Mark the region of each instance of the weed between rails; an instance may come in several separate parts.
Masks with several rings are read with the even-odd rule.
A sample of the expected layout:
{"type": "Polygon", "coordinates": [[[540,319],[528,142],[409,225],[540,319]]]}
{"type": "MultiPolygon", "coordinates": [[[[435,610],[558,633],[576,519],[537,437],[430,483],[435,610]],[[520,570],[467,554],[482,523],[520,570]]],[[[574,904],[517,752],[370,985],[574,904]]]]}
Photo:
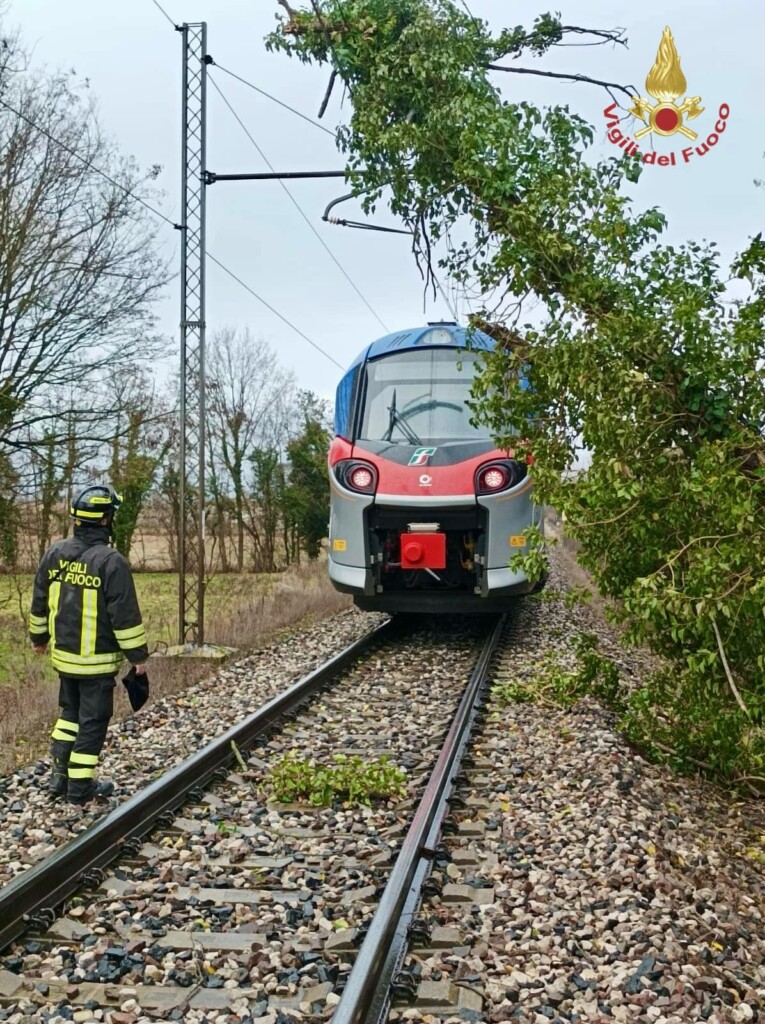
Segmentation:
{"type": "Polygon", "coordinates": [[[338,801],[349,806],[370,805],[373,799],[385,799],[404,796],[406,792],[406,775],[387,755],[367,763],[359,756],[333,755],[331,764],[316,763],[292,754],[286,754],[273,769],[269,779],[272,794],[277,801],[286,803],[305,801],[314,806],[330,806],[338,801]]]}

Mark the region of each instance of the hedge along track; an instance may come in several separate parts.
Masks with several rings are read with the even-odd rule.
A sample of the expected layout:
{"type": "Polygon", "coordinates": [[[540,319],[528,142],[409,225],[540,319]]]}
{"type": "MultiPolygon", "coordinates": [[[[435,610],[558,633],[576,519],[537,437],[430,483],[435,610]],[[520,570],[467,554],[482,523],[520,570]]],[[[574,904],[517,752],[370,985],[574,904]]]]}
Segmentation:
{"type": "MultiPolygon", "coordinates": [[[[289,750],[326,760],[338,752],[369,758],[385,752],[410,772],[408,796],[418,797],[438,755],[488,627],[476,623],[441,636],[382,625],[115,811],[41,865],[25,873],[0,892],[0,940],[3,946],[31,931],[0,965],[0,1002],[28,1013],[60,1006],[90,1008],[95,1021],[114,1011],[163,1019],[206,1020],[205,1014],[237,1008],[239,1019],[300,1008],[304,1019],[331,1014],[404,835],[413,804],[410,799],[384,808],[336,811],[288,805],[263,805],[262,795],[271,767],[289,750]],[[313,702],[293,724],[266,739],[277,720],[317,694],[352,665],[343,680],[313,702]],[[233,756],[232,742],[239,751],[257,744],[240,771],[224,776],[233,756]],[[120,862],[113,875],[104,876],[103,869],[117,857],[120,862]],[[75,895],[85,886],[100,887],[93,896],[75,895]],[[194,802],[179,818],[174,813],[184,800],[194,802]],[[66,900],[62,918],[52,909],[66,900]],[[201,788],[221,777],[208,794],[201,788]]],[[[422,828],[419,809],[412,827],[422,828]]],[[[485,646],[478,664],[488,663],[485,646]]]]}

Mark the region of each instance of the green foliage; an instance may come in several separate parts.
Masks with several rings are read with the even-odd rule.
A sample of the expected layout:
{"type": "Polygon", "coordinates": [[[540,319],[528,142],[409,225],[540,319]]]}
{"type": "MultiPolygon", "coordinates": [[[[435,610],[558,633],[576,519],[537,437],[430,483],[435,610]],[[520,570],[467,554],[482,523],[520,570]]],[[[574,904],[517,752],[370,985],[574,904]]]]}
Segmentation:
{"type": "Polygon", "coordinates": [[[221,821],[216,824],[216,829],[218,833],[226,835],[231,834],[236,834],[238,831],[238,826],[232,823],[221,821]]]}
{"type": "Polygon", "coordinates": [[[406,776],[386,755],[366,764],[360,756],[333,755],[331,764],[319,764],[289,753],[271,771],[270,782],[274,798],[281,802],[290,802],[304,800],[315,806],[328,806],[339,800],[350,805],[369,805],[373,799],[385,799],[404,796],[406,776]]]}
{"type": "Polygon", "coordinates": [[[614,707],[623,707],[625,696],[616,665],[597,651],[597,638],[592,634],[583,631],[575,640],[574,647],[576,666],[572,669],[567,668],[553,654],[544,655],[534,674],[527,678],[518,678],[498,684],[492,688],[492,697],[501,707],[515,703],[546,702],[567,708],[584,696],[592,696],[614,707]]]}
{"type": "MultiPolygon", "coordinates": [[[[628,157],[595,160],[589,151],[594,129],[566,107],[536,108],[513,91],[510,102],[497,89],[488,66],[505,58],[544,53],[568,31],[555,16],[542,15],[530,29],[512,28],[496,35],[452,0],[322,0],[285,20],[269,43],[304,60],[331,63],[351,93],[352,115],[338,135],[354,185],[363,193],[367,211],[383,200],[418,233],[419,244],[457,237],[439,264],[456,282],[490,298],[474,325],[491,332],[497,343],[474,390],[475,413],[502,446],[533,454],[537,499],[565,513],[568,531],[579,543],[579,557],[603,594],[612,598],[630,637],[664,656],[670,667],[633,699],[629,733],[704,762],[720,778],[762,775],[762,706],[765,699],[765,429],[765,244],[758,234],[727,269],[713,244],[668,245],[661,238],[666,219],[658,209],[637,210],[629,195],[641,167],[628,157]],[[582,442],[593,456],[585,473],[573,469],[582,442]],[[532,387],[520,388],[521,369],[532,387]]],[[[540,572],[539,552],[531,545],[516,561],[540,572]]]]}
{"type": "Polygon", "coordinates": [[[139,516],[155,483],[159,469],[163,464],[171,446],[171,437],[168,431],[168,410],[156,410],[157,403],[147,377],[136,368],[133,373],[129,391],[124,394],[125,408],[119,411],[116,434],[112,442],[111,482],[121,497],[121,504],[114,521],[113,533],[115,548],[128,557],[139,516]]]}
{"type": "Polygon", "coordinates": [[[298,529],[302,546],[310,559],[318,558],[322,539],[326,536],[329,512],[329,483],[327,461],[330,434],[324,423],[326,417],[323,403],[310,392],[303,392],[300,397],[302,406],[303,428],[299,436],[288,443],[287,451],[291,466],[289,482],[285,495],[285,510],[298,529]]]}
{"type": "Polygon", "coordinates": [[[548,567],[547,545],[541,529],[537,526],[529,526],[522,532],[526,542],[526,547],[512,556],[510,560],[510,568],[515,571],[523,571],[531,582],[539,582],[546,578],[548,567]]]}
{"type": "Polygon", "coordinates": [[[747,716],[734,706],[727,692],[715,684],[714,677],[693,670],[681,671],[674,668],[655,673],[644,686],[630,696],[620,726],[629,739],[646,748],[656,760],[665,762],[682,771],[693,771],[702,768],[718,777],[755,781],[765,776],[765,701],[749,696],[747,716]]]}

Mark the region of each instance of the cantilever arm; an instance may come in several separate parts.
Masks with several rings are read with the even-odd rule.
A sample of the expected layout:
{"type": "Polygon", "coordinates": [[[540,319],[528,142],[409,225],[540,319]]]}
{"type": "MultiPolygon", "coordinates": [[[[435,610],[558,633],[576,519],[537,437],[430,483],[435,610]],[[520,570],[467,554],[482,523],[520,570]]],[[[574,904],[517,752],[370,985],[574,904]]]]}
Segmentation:
{"type": "Polygon", "coordinates": [[[388,233],[393,233],[407,235],[413,235],[412,231],[402,229],[398,229],[330,216],[330,212],[334,207],[343,202],[358,197],[356,193],[352,192],[338,197],[330,202],[327,206],[322,217],[323,221],[333,224],[366,230],[378,231],[388,233]]]}

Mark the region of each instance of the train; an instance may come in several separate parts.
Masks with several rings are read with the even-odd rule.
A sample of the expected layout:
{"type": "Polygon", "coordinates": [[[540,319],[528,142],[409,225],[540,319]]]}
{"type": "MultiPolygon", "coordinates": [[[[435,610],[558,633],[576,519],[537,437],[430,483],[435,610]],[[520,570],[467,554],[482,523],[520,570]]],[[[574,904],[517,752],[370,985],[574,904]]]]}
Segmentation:
{"type": "Polygon", "coordinates": [[[336,389],[334,435],[329,452],[330,506],[328,557],[330,579],[336,590],[350,594],[359,609],[392,613],[495,613],[505,611],[520,597],[540,587],[510,565],[511,556],[528,544],[524,532],[530,526],[542,527],[543,509],[534,503],[530,459],[516,460],[511,452],[498,450],[487,429],[473,424],[467,402],[482,353],[493,350],[494,340],[480,330],[469,333],[453,322],[431,322],[424,326],[392,333],[369,344],[353,362],[336,389]]]}

